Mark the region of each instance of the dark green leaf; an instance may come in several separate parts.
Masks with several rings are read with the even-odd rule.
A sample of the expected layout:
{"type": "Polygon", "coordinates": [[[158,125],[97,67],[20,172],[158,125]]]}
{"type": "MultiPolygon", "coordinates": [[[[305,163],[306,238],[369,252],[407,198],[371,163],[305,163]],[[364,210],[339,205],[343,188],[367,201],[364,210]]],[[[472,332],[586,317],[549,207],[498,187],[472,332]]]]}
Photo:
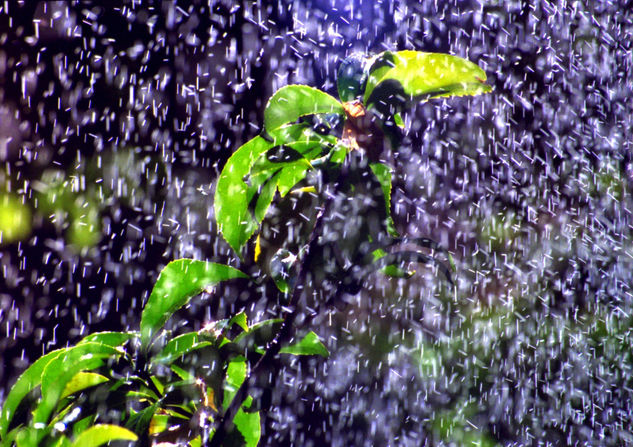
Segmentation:
{"type": "Polygon", "coordinates": [[[398,233],[393,222],[391,214],[391,192],[392,188],[391,175],[391,169],[388,165],[381,163],[374,163],[369,166],[380,183],[385,202],[387,221],[387,230],[391,236],[397,237],[398,233]]]}
{"type": "Polygon", "coordinates": [[[367,80],[367,72],[366,68],[368,60],[363,54],[354,53],[343,60],[339,67],[337,75],[337,88],[339,97],[344,102],[354,101],[362,96],[367,80]]]}
{"type": "Polygon", "coordinates": [[[152,363],[157,364],[169,364],[183,355],[189,352],[208,346],[212,345],[212,343],[208,341],[200,341],[199,336],[197,332],[193,332],[191,333],[184,334],[170,340],[160,353],[152,359],[152,363]]]}
{"type": "Polygon", "coordinates": [[[147,348],[153,336],[158,332],[173,313],[187,303],[194,296],[200,293],[206,288],[228,279],[247,277],[244,273],[230,266],[208,262],[188,259],[181,259],[168,264],[161,272],[141,316],[141,341],[143,348],[147,348]]]}
{"type": "Polygon", "coordinates": [[[281,88],[271,97],[264,111],[264,124],[265,130],[269,133],[288,123],[292,123],[302,116],[315,114],[328,113],[336,113],[342,115],[344,112],[341,103],[333,97],[317,89],[303,85],[289,85],[281,88]]]}

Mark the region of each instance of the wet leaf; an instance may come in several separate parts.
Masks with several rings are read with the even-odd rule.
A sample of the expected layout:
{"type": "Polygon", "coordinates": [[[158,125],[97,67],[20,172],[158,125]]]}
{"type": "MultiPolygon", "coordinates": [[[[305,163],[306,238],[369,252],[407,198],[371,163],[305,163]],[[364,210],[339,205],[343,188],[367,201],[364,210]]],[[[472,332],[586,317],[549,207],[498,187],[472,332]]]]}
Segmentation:
{"type": "Polygon", "coordinates": [[[83,338],[79,343],[100,343],[108,346],[115,347],[121,346],[130,340],[139,336],[139,332],[97,332],[89,335],[83,338]]]}
{"type": "Polygon", "coordinates": [[[98,368],[104,364],[106,359],[115,359],[122,354],[118,349],[103,344],[91,343],[83,343],[73,347],[67,348],[49,362],[42,371],[41,382],[41,392],[42,398],[33,415],[33,423],[47,423],[51,414],[64,392],[68,383],[81,371],[87,371],[98,368]]]}
{"type": "Polygon", "coordinates": [[[392,188],[391,173],[391,168],[387,165],[383,163],[374,163],[369,166],[380,183],[384,196],[387,219],[387,231],[392,236],[397,237],[398,233],[395,227],[391,214],[391,192],[392,188]]]}
{"type": "Polygon", "coordinates": [[[475,64],[467,60],[453,55],[405,50],[398,52],[386,52],[381,55],[370,69],[369,77],[364,95],[364,102],[367,107],[374,106],[381,108],[388,104],[393,105],[403,104],[440,97],[471,95],[475,95],[491,91],[491,87],[485,83],[487,74],[475,64]]]}
{"type": "Polygon", "coordinates": [[[303,85],[289,85],[281,88],[271,97],[264,111],[264,126],[267,132],[270,132],[277,129],[285,124],[295,122],[299,117],[307,115],[326,113],[334,113],[343,114],[343,109],[341,104],[338,100],[326,93],[314,88],[303,85]]]}
{"type": "Polygon", "coordinates": [[[322,140],[305,124],[288,126],[269,133],[266,137],[258,136],[241,146],[228,160],[221,173],[216,186],[214,206],[219,229],[225,239],[239,255],[242,248],[257,228],[257,223],[249,211],[249,205],[257,185],[248,184],[244,181],[261,156],[274,147],[295,142],[318,142],[322,140]]]}
{"type": "Polygon", "coordinates": [[[161,272],[141,316],[141,341],[143,348],[147,348],[153,336],[158,332],[173,313],[184,305],[194,296],[200,293],[206,288],[228,279],[247,277],[244,273],[227,265],[188,259],[181,259],[168,264],[161,272]]]}
{"type": "Polygon", "coordinates": [[[246,378],[247,372],[247,366],[246,361],[242,355],[231,360],[228,365],[224,385],[223,409],[226,410],[230,404],[238,390],[246,378]]]}
{"type": "Polygon", "coordinates": [[[288,346],[281,348],[280,353],[296,355],[319,355],[326,358],[329,356],[329,352],[314,332],[312,330],[301,339],[301,340],[288,346]]]}
{"type": "Polygon", "coordinates": [[[366,67],[368,59],[362,54],[354,53],[343,60],[339,67],[337,74],[337,88],[340,100],[346,102],[355,100],[362,96],[367,80],[367,72],[366,67]]]}
{"type": "Polygon", "coordinates": [[[256,447],[258,444],[261,437],[261,420],[259,411],[256,412],[244,411],[249,409],[252,403],[253,398],[249,395],[234,417],[233,422],[238,431],[241,433],[244,438],[246,447],[256,447]]]}
{"type": "Polygon", "coordinates": [[[19,404],[26,395],[33,389],[41,384],[42,373],[47,364],[64,352],[67,348],[57,350],[53,351],[39,358],[19,377],[7,396],[3,406],[0,421],[0,438],[4,439],[7,434],[10,423],[19,404]]]}
{"type": "Polygon", "coordinates": [[[152,358],[152,363],[157,364],[169,364],[184,355],[192,351],[213,345],[208,341],[200,341],[199,336],[197,332],[186,333],[170,340],[158,355],[152,358]]]}
{"type": "Polygon", "coordinates": [[[120,440],[135,441],[138,439],[137,435],[126,428],[114,425],[104,424],[99,424],[91,427],[81,433],[72,444],[72,447],[96,447],[113,441],[120,440]]]}
{"type": "Polygon", "coordinates": [[[108,378],[100,374],[89,372],[83,372],[79,371],[67,384],[60,398],[62,399],[70,395],[83,390],[90,387],[95,386],[108,381],[108,378]]]}

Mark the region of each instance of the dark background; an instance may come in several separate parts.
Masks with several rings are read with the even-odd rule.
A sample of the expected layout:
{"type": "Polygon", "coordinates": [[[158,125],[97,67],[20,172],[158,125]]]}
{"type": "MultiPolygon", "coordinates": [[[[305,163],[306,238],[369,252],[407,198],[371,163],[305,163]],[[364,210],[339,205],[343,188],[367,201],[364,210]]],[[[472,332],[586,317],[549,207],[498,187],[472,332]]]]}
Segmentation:
{"type": "MultiPolygon", "coordinates": [[[[138,2],[106,7],[94,2],[4,2],[0,18],[0,205],[11,203],[27,216],[17,237],[4,236],[0,248],[0,402],[19,373],[41,354],[76,341],[91,331],[137,329],[142,307],[161,268],[173,258],[190,257],[240,265],[216,232],[212,207],[215,178],[231,153],[261,130],[265,101],[281,86],[294,83],[309,84],[336,96],[335,74],[339,63],[348,53],[408,49],[455,54],[480,64],[495,92],[482,97],[449,99],[423,104],[406,116],[407,134],[403,148],[395,154],[394,213],[401,233],[434,238],[454,253],[458,267],[456,291],[449,291],[431,271],[420,266],[417,279],[406,282],[375,279],[348,310],[331,312],[332,323],[317,330],[332,352],[330,360],[304,359],[287,362],[280,371],[264,426],[263,445],[463,445],[572,445],[575,441],[617,446],[630,442],[631,409],[632,222],[631,218],[632,14],[623,2],[502,2],[308,1],[268,2],[138,2]]],[[[253,302],[242,284],[232,284],[202,297],[179,315],[182,324],[193,328],[253,302]]]]}

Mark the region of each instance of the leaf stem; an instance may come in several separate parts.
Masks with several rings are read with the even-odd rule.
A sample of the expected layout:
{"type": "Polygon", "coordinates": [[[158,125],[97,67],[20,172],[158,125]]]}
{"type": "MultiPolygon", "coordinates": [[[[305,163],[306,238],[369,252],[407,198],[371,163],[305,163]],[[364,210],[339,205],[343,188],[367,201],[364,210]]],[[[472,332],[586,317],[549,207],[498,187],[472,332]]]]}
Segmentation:
{"type": "MultiPolygon", "coordinates": [[[[265,352],[255,365],[242,384],[218,424],[213,437],[206,443],[205,447],[221,447],[222,443],[226,437],[234,419],[243,402],[247,398],[252,378],[256,377],[262,368],[271,363],[278,354],[283,345],[292,337],[293,324],[299,312],[299,303],[305,289],[311,258],[319,242],[324,223],[324,218],[345,181],[348,175],[349,168],[344,161],[333,193],[326,195],[326,202],[317,215],[314,226],[311,232],[307,248],[301,262],[296,285],[290,298],[288,306],[291,310],[285,319],[278,333],[265,352]]],[[[315,315],[307,316],[303,324],[309,323],[315,315]]]]}

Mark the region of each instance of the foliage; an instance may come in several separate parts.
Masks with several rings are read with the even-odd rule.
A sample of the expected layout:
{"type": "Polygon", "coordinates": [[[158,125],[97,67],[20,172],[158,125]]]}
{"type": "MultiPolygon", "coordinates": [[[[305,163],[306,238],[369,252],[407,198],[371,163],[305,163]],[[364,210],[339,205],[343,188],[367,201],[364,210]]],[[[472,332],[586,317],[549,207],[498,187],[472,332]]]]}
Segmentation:
{"type": "MultiPolygon", "coordinates": [[[[403,242],[442,252],[441,246],[427,239],[400,238],[391,219],[391,168],[380,159],[379,148],[397,146],[401,106],[432,97],[477,94],[489,91],[482,69],[456,56],[405,51],[386,52],[370,59],[354,54],[341,65],[338,82],[339,94],[344,102],[311,87],[295,85],[282,88],[271,98],[264,113],[264,132],[238,149],[226,164],[218,180],[215,196],[215,214],[221,233],[230,246],[244,259],[244,248],[257,232],[253,261],[270,264],[264,266],[282,294],[291,295],[289,305],[296,305],[310,273],[311,281],[322,277],[338,286],[331,294],[359,292],[364,273],[378,269],[391,276],[408,277],[411,273],[405,267],[410,263],[435,263],[450,281],[450,268],[420,251],[391,251],[392,247],[403,242]],[[262,255],[263,224],[275,204],[294,193],[314,193],[322,202],[309,234],[300,242],[298,252],[281,245],[273,256],[262,255]],[[326,215],[330,207],[367,199],[372,199],[362,209],[356,236],[345,235],[326,215]],[[330,197],[348,197],[348,202],[337,202],[330,197]],[[322,181],[309,183],[314,174],[322,181]],[[336,242],[326,239],[333,232],[336,242]]],[[[232,266],[181,258],[164,267],[144,307],[138,332],[105,332],[88,335],[76,345],[50,352],[33,363],[20,377],[7,396],[0,417],[0,446],[62,445],[100,445],[115,441],[187,442],[191,445],[217,445],[225,439],[233,445],[257,446],[260,438],[260,402],[248,395],[248,379],[276,354],[328,356],[328,351],[312,330],[298,340],[299,328],[292,328],[297,309],[279,318],[251,324],[243,311],[225,320],[211,322],[198,331],[176,334],[165,326],[169,319],[195,296],[218,283],[250,276],[232,266]]]]}

